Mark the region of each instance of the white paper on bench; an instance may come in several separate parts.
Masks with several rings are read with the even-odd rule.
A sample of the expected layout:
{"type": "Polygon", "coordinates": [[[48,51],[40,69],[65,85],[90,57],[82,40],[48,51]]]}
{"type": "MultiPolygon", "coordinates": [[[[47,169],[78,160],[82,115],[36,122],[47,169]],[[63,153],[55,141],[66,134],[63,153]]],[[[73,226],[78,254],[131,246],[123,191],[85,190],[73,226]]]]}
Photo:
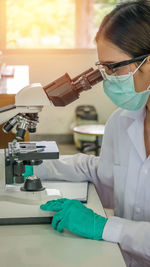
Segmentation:
{"type": "Polygon", "coordinates": [[[61,194],[63,198],[76,199],[80,200],[81,201],[87,201],[88,195],[88,182],[82,182],[78,183],[72,182],[62,182],[56,181],[58,182],[53,181],[47,182],[49,181],[42,181],[42,185],[46,187],[46,188],[53,189],[59,189],[61,194]]]}

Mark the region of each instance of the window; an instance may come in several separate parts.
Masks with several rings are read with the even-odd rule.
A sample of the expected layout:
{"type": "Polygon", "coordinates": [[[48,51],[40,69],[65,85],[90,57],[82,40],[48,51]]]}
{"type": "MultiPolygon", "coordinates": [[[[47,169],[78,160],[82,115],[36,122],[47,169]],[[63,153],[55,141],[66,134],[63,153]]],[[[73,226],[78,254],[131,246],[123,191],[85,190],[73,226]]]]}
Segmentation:
{"type": "Polygon", "coordinates": [[[47,0],[0,0],[0,49],[55,49],[89,48],[93,48],[95,46],[94,41],[94,37],[102,19],[106,14],[112,10],[119,0],[47,0]]]}

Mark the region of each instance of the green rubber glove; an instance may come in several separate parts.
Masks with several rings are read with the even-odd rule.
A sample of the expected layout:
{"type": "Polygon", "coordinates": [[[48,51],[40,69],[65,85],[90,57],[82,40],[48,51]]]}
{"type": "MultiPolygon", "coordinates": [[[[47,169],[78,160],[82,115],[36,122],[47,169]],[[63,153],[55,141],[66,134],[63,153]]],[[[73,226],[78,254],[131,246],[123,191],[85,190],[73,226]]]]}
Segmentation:
{"type": "Polygon", "coordinates": [[[104,227],[108,219],[105,218],[95,213],[90,209],[84,206],[80,201],[76,200],[71,200],[64,198],[61,199],[49,201],[47,203],[40,206],[41,209],[47,211],[56,211],[52,221],[52,227],[56,230],[60,232],[61,232],[65,229],[67,229],[74,233],[78,235],[84,236],[84,237],[96,240],[102,240],[102,236],[104,227]]]}
{"type": "Polygon", "coordinates": [[[25,168],[24,178],[29,177],[27,176],[32,176],[33,174],[33,166],[31,165],[26,165],[25,168]]]}

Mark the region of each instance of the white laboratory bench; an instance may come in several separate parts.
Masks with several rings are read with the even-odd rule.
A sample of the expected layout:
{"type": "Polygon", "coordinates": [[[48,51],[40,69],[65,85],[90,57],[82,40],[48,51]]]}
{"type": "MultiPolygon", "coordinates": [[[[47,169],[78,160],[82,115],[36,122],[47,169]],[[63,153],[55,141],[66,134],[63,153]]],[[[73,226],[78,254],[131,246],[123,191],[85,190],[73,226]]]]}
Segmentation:
{"type": "MultiPolygon", "coordinates": [[[[47,224],[41,225],[22,225],[0,226],[0,266],[3,267],[69,267],[76,267],[74,266],[83,267],[83,266],[90,267],[92,266],[97,267],[124,267],[126,266],[118,245],[116,244],[103,241],[97,241],[84,238],[73,234],[68,231],[60,233],[52,229],[51,225],[47,224]]],[[[105,216],[103,208],[96,192],[94,185],[90,184],[89,189],[87,207],[91,208],[97,213],[105,216]]]]}

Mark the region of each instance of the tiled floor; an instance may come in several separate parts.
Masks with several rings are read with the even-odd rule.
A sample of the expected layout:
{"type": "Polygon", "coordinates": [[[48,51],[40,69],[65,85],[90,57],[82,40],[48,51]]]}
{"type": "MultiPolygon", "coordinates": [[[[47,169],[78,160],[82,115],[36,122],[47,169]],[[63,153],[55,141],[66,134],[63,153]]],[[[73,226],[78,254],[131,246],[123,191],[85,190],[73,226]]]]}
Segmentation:
{"type": "MultiPolygon", "coordinates": [[[[80,153],[80,151],[76,149],[75,145],[73,144],[59,144],[57,143],[59,149],[60,155],[69,155],[73,154],[80,153]]],[[[87,152],[86,154],[90,154],[94,155],[94,151],[89,151],[91,152],[87,152]]]]}
{"type": "Polygon", "coordinates": [[[74,144],[57,144],[59,149],[60,155],[69,155],[79,153],[79,152],[76,148],[74,144]]]}

